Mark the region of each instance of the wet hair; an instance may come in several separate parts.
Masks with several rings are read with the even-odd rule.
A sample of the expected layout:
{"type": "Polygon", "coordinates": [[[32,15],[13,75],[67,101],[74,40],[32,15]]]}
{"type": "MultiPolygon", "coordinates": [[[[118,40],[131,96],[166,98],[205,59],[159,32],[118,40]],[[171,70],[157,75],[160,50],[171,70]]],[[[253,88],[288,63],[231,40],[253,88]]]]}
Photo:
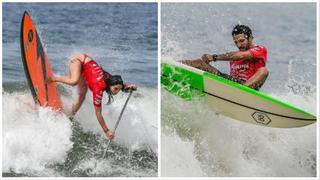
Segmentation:
{"type": "Polygon", "coordinates": [[[112,75],[109,73],[105,71],[104,72],[104,80],[106,84],[107,88],[105,90],[108,95],[108,100],[107,105],[111,104],[113,101],[113,95],[111,93],[110,87],[116,85],[120,84],[120,85],[124,86],[122,78],[120,75],[112,75]]]}
{"type": "Polygon", "coordinates": [[[254,37],[252,36],[252,32],[251,30],[248,26],[244,25],[240,25],[238,24],[233,28],[232,32],[232,36],[233,36],[240,34],[244,34],[248,40],[249,37],[254,37]]]}

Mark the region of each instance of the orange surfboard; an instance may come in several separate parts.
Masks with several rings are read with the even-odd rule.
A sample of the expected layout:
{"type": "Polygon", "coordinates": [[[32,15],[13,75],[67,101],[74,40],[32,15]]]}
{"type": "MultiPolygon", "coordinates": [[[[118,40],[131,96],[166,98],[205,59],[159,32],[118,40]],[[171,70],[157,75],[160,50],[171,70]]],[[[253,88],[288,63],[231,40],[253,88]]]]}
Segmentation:
{"type": "Polygon", "coordinates": [[[59,94],[56,83],[45,83],[46,76],[47,77],[53,76],[52,68],[51,67],[46,53],[43,47],[35,26],[32,20],[27,11],[25,11],[22,19],[21,28],[21,47],[22,59],[26,76],[31,92],[36,103],[43,107],[50,107],[58,111],[63,109],[63,105],[61,100],[59,94]]]}

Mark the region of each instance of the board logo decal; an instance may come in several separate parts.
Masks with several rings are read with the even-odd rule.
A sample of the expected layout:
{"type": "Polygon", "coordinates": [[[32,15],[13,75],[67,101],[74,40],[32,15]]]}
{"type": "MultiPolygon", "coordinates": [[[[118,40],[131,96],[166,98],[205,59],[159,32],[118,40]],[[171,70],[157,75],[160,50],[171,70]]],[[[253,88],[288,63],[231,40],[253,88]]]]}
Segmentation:
{"type": "Polygon", "coordinates": [[[33,39],[33,31],[31,29],[28,33],[28,40],[30,43],[33,39]]]}
{"type": "Polygon", "coordinates": [[[257,111],[255,112],[251,115],[256,122],[260,124],[267,125],[271,122],[271,120],[268,116],[267,114],[260,112],[257,111]]]}
{"type": "Polygon", "coordinates": [[[31,30],[29,30],[28,35],[28,41],[26,41],[25,46],[25,50],[28,51],[29,51],[29,46],[33,39],[33,31],[31,30]]]}

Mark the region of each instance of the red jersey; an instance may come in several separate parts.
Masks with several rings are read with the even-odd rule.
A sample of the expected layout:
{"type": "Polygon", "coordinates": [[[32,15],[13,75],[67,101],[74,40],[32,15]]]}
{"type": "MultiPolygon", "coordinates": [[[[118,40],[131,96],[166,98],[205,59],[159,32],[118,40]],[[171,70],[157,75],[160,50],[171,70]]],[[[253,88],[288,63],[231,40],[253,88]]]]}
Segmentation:
{"type": "Polygon", "coordinates": [[[103,94],[103,90],[104,92],[107,86],[104,80],[103,73],[104,75],[104,71],[101,66],[100,66],[94,61],[92,60],[84,64],[82,64],[82,75],[86,82],[90,90],[92,91],[93,95],[93,102],[94,106],[99,107],[101,107],[101,105],[103,94]]]}
{"type": "Polygon", "coordinates": [[[230,61],[230,75],[235,78],[247,81],[248,79],[256,73],[259,68],[264,67],[265,67],[267,59],[267,50],[265,47],[258,45],[254,45],[250,46],[249,51],[252,55],[252,59],[248,60],[241,60],[241,59],[233,61],[230,61]]]}

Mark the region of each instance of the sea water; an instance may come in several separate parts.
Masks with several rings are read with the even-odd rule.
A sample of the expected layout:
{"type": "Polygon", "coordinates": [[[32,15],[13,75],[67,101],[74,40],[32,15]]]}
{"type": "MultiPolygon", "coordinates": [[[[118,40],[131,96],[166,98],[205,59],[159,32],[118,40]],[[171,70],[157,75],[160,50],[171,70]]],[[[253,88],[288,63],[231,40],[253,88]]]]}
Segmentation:
{"type": "MultiPolygon", "coordinates": [[[[268,56],[267,67],[271,73],[261,91],[316,115],[316,3],[198,3],[162,3],[161,15],[162,43],[161,47],[162,59],[172,61],[184,59],[193,59],[200,58],[203,53],[214,54],[237,50],[231,35],[232,27],[239,23],[249,25],[253,31],[254,43],[266,46],[268,50],[268,56]]],[[[198,98],[192,101],[185,101],[161,88],[161,148],[161,175],[173,177],[178,176],[208,176],[257,177],[315,177],[317,172],[316,131],[316,124],[298,128],[287,129],[275,128],[267,128],[238,121],[218,114],[205,104],[203,98],[198,98]]],[[[225,73],[229,73],[229,64],[225,62],[217,62],[212,64],[225,73]]]]}
{"type": "MultiPolygon", "coordinates": [[[[158,105],[157,85],[157,3],[3,3],[3,86],[2,99],[3,113],[2,120],[3,124],[2,165],[3,176],[145,176],[157,176],[158,163],[157,154],[157,129],[158,105]],[[108,142],[96,118],[92,101],[92,93],[88,91],[86,99],[72,122],[63,114],[58,114],[47,108],[40,108],[35,106],[25,76],[21,59],[20,44],[20,24],[24,10],[28,10],[35,24],[54,71],[56,75],[68,75],[68,59],[73,53],[84,52],[88,54],[100,64],[104,69],[112,74],[121,74],[124,81],[137,84],[138,90],[134,92],[125,110],[106,158],[101,158],[108,142]]],[[[129,94],[120,92],[115,98],[111,105],[106,105],[107,97],[103,101],[103,115],[108,126],[112,129],[129,94]]],[[[77,88],[59,84],[59,88],[66,111],[70,111],[71,106],[77,97],[77,88]]]]}

